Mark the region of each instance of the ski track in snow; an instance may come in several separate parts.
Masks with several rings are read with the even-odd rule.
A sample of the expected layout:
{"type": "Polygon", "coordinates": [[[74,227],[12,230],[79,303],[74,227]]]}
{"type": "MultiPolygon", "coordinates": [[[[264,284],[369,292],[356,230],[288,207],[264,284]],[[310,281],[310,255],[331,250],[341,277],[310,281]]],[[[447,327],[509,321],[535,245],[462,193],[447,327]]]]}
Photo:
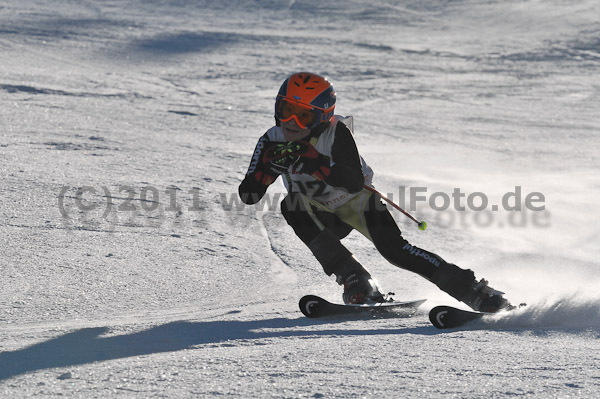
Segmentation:
{"type": "Polygon", "coordinates": [[[277,0],[242,2],[43,2],[7,0],[0,5],[0,251],[0,397],[87,397],[435,398],[522,397],[533,398],[596,397],[600,396],[599,349],[600,313],[597,215],[600,88],[599,4],[591,0],[576,2],[370,2],[359,0],[344,3],[277,0]],[[354,116],[357,144],[374,171],[376,187],[400,200],[400,187],[425,187],[431,193],[484,192],[495,205],[514,187],[545,194],[545,212],[435,212],[427,202],[419,202],[414,213],[428,221],[428,231],[420,232],[401,215],[394,213],[407,239],[489,280],[514,302],[528,305],[514,312],[495,315],[457,330],[437,331],[427,320],[427,311],[437,304],[460,305],[425,280],[389,265],[363,236],[353,232],[344,242],[386,288],[402,299],[429,298],[413,318],[358,320],[308,320],[297,310],[297,300],[308,292],[339,302],[342,288],[329,278],[279,214],[279,208],[237,206],[236,193],[257,139],[272,123],[273,98],[285,76],[300,69],[328,75],[336,86],[339,114],[354,116]]]}
{"type": "Polygon", "coordinates": [[[269,245],[271,262],[272,267],[271,271],[275,276],[277,278],[289,283],[293,283],[297,280],[297,276],[286,261],[280,257],[274,246],[264,223],[264,212],[257,212],[257,219],[261,234],[269,245]]]}

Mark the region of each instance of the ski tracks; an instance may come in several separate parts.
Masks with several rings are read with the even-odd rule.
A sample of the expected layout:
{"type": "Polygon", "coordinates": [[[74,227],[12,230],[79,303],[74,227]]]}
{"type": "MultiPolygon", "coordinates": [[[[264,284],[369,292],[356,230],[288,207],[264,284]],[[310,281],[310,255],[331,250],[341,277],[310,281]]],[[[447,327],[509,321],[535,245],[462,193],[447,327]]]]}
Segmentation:
{"type": "Polygon", "coordinates": [[[273,244],[272,236],[269,233],[264,222],[265,212],[256,210],[256,214],[259,227],[261,233],[265,238],[268,244],[268,251],[265,251],[268,255],[272,273],[274,277],[273,278],[283,283],[295,283],[297,280],[297,275],[291,267],[289,263],[280,256],[278,251],[273,244]]]}

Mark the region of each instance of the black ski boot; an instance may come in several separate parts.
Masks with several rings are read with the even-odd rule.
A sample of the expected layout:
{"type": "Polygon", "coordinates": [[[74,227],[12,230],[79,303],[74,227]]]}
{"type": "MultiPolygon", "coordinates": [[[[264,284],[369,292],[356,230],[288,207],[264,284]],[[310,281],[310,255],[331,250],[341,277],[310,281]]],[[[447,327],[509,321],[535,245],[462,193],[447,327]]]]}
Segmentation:
{"type": "Polygon", "coordinates": [[[344,286],[343,300],[345,304],[371,304],[384,302],[384,296],[379,289],[369,273],[364,269],[357,269],[344,276],[338,276],[336,281],[340,284],[344,286]]]}
{"type": "Polygon", "coordinates": [[[481,279],[479,282],[475,281],[470,288],[463,300],[463,302],[473,309],[477,311],[494,313],[503,310],[511,310],[517,308],[509,303],[510,302],[503,297],[504,293],[489,287],[488,283],[485,279],[481,279]]]}
{"type": "Polygon", "coordinates": [[[308,246],[322,266],[327,275],[335,275],[337,283],[344,286],[344,292],[343,297],[344,303],[349,304],[376,303],[384,301],[384,296],[380,291],[368,272],[341,243],[339,238],[329,229],[325,229],[318,234],[308,245],[308,246]]]}
{"type": "Polygon", "coordinates": [[[444,263],[439,268],[434,274],[431,279],[438,287],[453,297],[469,306],[475,311],[488,312],[494,313],[505,309],[510,311],[516,307],[512,305],[503,297],[504,293],[489,287],[488,282],[484,279],[477,281],[472,270],[460,268],[454,264],[444,263]]]}

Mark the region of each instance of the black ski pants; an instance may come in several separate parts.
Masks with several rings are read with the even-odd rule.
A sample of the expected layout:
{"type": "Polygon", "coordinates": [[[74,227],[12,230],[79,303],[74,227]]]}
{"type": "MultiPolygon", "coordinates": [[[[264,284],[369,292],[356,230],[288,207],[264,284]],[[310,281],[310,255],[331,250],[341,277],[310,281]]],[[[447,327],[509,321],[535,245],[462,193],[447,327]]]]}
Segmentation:
{"type": "Polygon", "coordinates": [[[438,255],[412,245],[403,237],[399,228],[386,206],[376,195],[364,189],[360,194],[348,203],[339,208],[332,210],[325,209],[301,194],[292,192],[285,197],[281,204],[281,210],[284,217],[299,238],[308,246],[325,229],[329,230],[340,239],[344,238],[355,228],[372,241],[379,253],[389,262],[398,267],[418,274],[434,283],[454,297],[461,300],[465,292],[475,279],[472,270],[464,270],[447,262],[438,255]]]}

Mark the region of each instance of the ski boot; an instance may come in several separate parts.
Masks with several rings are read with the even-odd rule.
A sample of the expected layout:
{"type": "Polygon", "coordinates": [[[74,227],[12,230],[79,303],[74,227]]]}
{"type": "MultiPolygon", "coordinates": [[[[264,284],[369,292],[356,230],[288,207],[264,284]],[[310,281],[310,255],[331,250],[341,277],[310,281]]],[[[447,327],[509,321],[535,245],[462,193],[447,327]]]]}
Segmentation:
{"type": "Polygon", "coordinates": [[[479,281],[475,281],[471,286],[463,301],[466,304],[476,311],[491,313],[495,313],[501,310],[514,310],[516,307],[510,304],[510,302],[503,297],[504,293],[489,287],[488,282],[484,278],[479,281]]]}
{"type": "Polygon", "coordinates": [[[370,274],[365,269],[357,269],[344,276],[338,276],[336,280],[339,284],[344,286],[343,300],[345,304],[367,304],[380,303],[385,301],[384,295],[380,291],[370,274]]]}

